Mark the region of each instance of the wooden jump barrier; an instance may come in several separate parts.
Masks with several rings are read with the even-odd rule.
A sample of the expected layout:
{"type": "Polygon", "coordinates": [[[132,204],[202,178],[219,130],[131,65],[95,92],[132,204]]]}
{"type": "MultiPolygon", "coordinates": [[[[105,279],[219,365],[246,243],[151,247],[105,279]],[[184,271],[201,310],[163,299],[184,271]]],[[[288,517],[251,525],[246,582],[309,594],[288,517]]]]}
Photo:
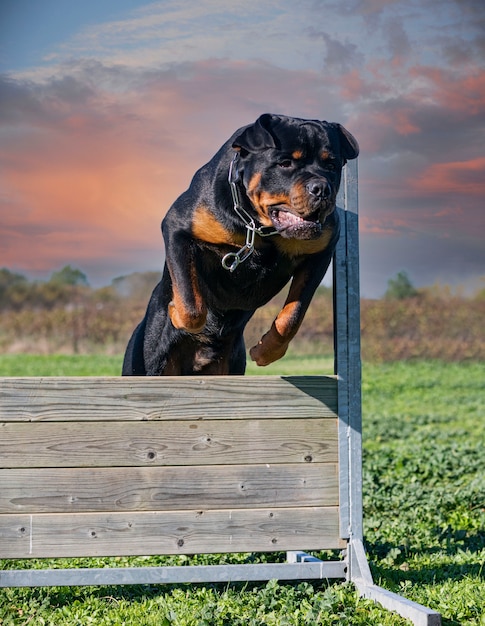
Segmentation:
{"type": "Polygon", "coordinates": [[[5,378],[0,381],[0,555],[2,559],[287,551],[287,563],[198,566],[32,570],[1,570],[0,586],[98,585],[314,579],[345,579],[354,582],[359,592],[421,625],[440,625],[440,614],[374,585],[364,551],[362,521],[360,331],[358,257],[357,169],[355,160],[346,165],[339,202],[343,230],[334,259],[335,376],[102,378],[5,378]],[[323,562],[304,550],[341,549],[342,559],[323,562]]]}

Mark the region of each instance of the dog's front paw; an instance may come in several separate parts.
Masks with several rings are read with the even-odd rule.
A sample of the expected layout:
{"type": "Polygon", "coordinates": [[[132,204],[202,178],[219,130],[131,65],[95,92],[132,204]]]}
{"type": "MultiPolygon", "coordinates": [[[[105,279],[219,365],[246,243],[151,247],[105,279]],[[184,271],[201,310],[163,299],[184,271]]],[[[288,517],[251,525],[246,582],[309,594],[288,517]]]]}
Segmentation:
{"type": "Polygon", "coordinates": [[[259,366],[266,366],[276,361],[284,356],[289,345],[285,342],[276,341],[270,331],[264,335],[258,343],[250,349],[250,358],[259,366]]]}
{"type": "Polygon", "coordinates": [[[177,308],[174,302],[170,302],[168,306],[168,310],[171,321],[174,327],[180,330],[184,330],[187,332],[194,334],[201,332],[205,327],[206,323],[207,313],[204,312],[196,316],[194,315],[190,315],[186,312],[180,312],[177,308]]]}

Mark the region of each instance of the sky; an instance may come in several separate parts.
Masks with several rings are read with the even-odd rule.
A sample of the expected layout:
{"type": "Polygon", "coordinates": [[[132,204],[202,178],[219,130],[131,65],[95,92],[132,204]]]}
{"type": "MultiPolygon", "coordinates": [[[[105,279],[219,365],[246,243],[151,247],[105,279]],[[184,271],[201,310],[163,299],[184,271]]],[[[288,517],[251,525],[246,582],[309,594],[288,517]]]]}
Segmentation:
{"type": "Polygon", "coordinates": [[[164,256],[159,223],[174,200],[186,189],[192,176],[236,130],[266,112],[342,123],[359,140],[359,210],[362,296],[382,297],[389,279],[404,270],[415,287],[445,284],[477,290],[485,273],[485,9],[482,0],[210,0],[82,0],[0,0],[0,266],[39,280],[68,264],[84,271],[93,287],[109,284],[113,278],[137,271],[161,270],[164,256]]]}

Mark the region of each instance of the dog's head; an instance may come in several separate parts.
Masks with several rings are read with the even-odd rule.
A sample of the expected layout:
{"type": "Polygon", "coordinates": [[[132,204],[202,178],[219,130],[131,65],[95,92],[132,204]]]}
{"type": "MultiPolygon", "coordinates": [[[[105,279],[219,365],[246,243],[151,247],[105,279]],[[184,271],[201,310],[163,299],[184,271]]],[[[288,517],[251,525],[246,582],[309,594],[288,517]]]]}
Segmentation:
{"type": "Polygon", "coordinates": [[[356,139],[340,124],[322,121],[301,119],[269,114],[264,114],[252,125],[245,128],[235,137],[232,146],[240,155],[240,173],[245,190],[261,224],[275,228],[280,235],[287,238],[314,239],[320,236],[327,217],[334,211],[337,193],[339,188],[342,168],[346,161],[358,157],[359,149],[356,139]]]}

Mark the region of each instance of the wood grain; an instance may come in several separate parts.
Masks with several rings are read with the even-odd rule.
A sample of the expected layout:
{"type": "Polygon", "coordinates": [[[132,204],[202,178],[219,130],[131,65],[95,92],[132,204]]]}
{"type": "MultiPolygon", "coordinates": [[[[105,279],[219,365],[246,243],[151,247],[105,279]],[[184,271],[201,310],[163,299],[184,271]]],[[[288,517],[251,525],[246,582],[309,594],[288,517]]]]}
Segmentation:
{"type": "Polygon", "coordinates": [[[281,420],[234,420],[114,422],[12,422],[0,424],[0,468],[137,466],[242,464],[308,462],[337,462],[337,424],[335,419],[285,419],[283,429],[281,420]]]}
{"type": "Polygon", "coordinates": [[[337,382],[335,377],[267,377],[19,378],[0,378],[0,557],[5,558],[229,552],[343,548],[345,544],[339,537],[337,382]]]}
{"type": "Polygon", "coordinates": [[[193,508],[245,508],[303,506],[332,506],[338,504],[337,466],[333,464],[300,463],[302,464],[168,467],[120,468],[13,469],[0,470],[0,513],[26,512],[31,513],[117,511],[179,510],[193,508]]]}
{"type": "Polygon", "coordinates": [[[0,378],[0,421],[95,421],[239,419],[254,418],[258,419],[336,417],[337,405],[337,379],[331,376],[318,376],[286,377],[272,376],[254,377],[223,376],[219,377],[125,377],[100,378],[96,377],[0,378]]]}
{"type": "Polygon", "coordinates": [[[1,554],[3,558],[98,556],[244,552],[320,549],[341,549],[346,545],[338,536],[338,510],[334,507],[328,508],[276,509],[267,508],[254,510],[210,511],[200,510],[173,512],[81,514],[2,515],[0,519],[1,554]]]}

